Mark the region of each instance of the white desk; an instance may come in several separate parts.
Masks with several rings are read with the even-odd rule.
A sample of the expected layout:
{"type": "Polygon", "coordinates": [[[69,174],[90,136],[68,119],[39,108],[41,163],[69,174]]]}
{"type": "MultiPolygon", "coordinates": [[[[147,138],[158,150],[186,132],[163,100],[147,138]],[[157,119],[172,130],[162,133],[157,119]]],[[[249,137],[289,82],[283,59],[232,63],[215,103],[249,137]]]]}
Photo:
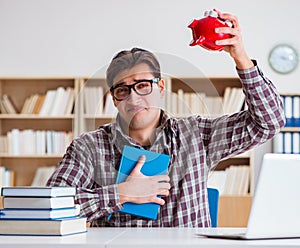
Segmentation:
{"type": "Polygon", "coordinates": [[[71,247],[90,248],[95,247],[99,248],[103,247],[108,248],[129,247],[144,248],[177,247],[184,247],[188,248],[193,247],[205,247],[216,248],[231,247],[235,248],[240,247],[262,247],[266,248],[295,247],[300,247],[300,239],[255,240],[248,241],[242,240],[213,239],[198,237],[195,233],[195,229],[173,228],[150,229],[144,228],[137,229],[133,228],[90,228],[87,233],[60,237],[42,237],[32,236],[28,237],[24,236],[0,236],[0,247],[16,248],[33,247],[49,248],[58,247],[71,247]]]}

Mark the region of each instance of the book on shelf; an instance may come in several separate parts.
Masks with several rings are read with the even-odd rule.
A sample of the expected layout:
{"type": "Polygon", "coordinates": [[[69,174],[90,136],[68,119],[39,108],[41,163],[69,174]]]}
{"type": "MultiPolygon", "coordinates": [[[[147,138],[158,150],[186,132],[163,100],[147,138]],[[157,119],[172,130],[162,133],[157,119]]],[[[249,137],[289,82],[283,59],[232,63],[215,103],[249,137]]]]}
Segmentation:
{"type": "Polygon", "coordinates": [[[65,131],[43,130],[33,130],[29,129],[21,130],[15,128],[7,132],[7,153],[15,155],[32,154],[56,154],[56,155],[64,153],[67,147],[71,142],[73,138],[73,133],[65,131]]]}
{"type": "MultiPolygon", "coordinates": [[[[135,166],[140,156],[145,155],[146,160],[141,170],[141,173],[147,176],[162,175],[167,173],[170,156],[165,154],[162,154],[150,151],[128,146],[124,146],[121,159],[119,171],[117,176],[116,183],[118,184],[126,180],[135,166]]],[[[156,220],[159,208],[159,204],[153,203],[136,204],[136,203],[127,202],[123,204],[123,208],[119,212],[138,216],[146,218],[156,220]]]]}
{"type": "Polygon", "coordinates": [[[56,168],[56,166],[52,165],[54,166],[42,166],[37,168],[35,172],[33,180],[30,186],[39,187],[46,185],[48,180],[52,174],[53,174],[56,168]]]}
{"type": "Polygon", "coordinates": [[[272,141],[273,152],[275,153],[294,154],[299,154],[300,152],[300,132],[298,131],[293,132],[287,131],[282,131],[275,135],[275,136],[273,140],[272,141]]]}
{"type": "Polygon", "coordinates": [[[103,87],[99,86],[89,86],[84,88],[84,112],[89,115],[96,116],[98,116],[102,114],[103,112],[103,105],[104,107],[103,101],[104,97],[103,99],[104,92],[103,87]]]}
{"type": "Polygon", "coordinates": [[[2,97],[1,101],[3,102],[5,109],[6,110],[8,114],[14,114],[18,113],[18,111],[11,98],[11,97],[6,94],[5,93],[2,97]]]}
{"type": "Polygon", "coordinates": [[[70,196],[75,196],[76,192],[76,191],[75,187],[65,187],[61,186],[61,187],[46,186],[42,187],[22,186],[15,186],[13,187],[2,187],[1,191],[1,195],[4,196],[32,196],[39,197],[37,196],[44,197],[51,197],[70,196]]]}
{"type": "MultiPolygon", "coordinates": [[[[42,208],[30,209],[21,208],[15,209],[6,208],[4,204],[5,208],[0,210],[0,219],[51,219],[68,218],[78,216],[80,211],[79,205],[74,207],[68,208],[43,209],[42,208]]],[[[36,199],[32,199],[33,201],[36,199]]]]}
{"type": "MultiPolygon", "coordinates": [[[[65,107],[64,103],[65,95],[65,89],[62,87],[58,87],[55,91],[55,95],[52,103],[48,113],[50,116],[54,116],[59,115],[60,111],[60,109],[64,109],[65,107]]],[[[64,114],[63,112],[62,114],[64,114]]]]}
{"type": "Polygon", "coordinates": [[[211,171],[208,178],[207,187],[217,188],[219,190],[220,194],[221,195],[244,195],[248,194],[250,183],[250,170],[249,166],[245,165],[232,165],[230,166],[224,170],[211,171]]]}
{"type": "Polygon", "coordinates": [[[30,219],[32,220],[12,219],[0,219],[0,235],[31,235],[40,236],[38,235],[45,236],[61,236],[75,234],[79,233],[83,233],[87,231],[86,227],[87,217],[77,217],[73,218],[66,218],[54,220],[36,220],[30,219]]]}
{"type": "Polygon", "coordinates": [[[103,114],[111,116],[116,116],[118,112],[118,111],[114,104],[112,97],[109,93],[106,93],[105,99],[105,103],[104,107],[103,114]]]}
{"type": "Polygon", "coordinates": [[[66,106],[64,110],[64,114],[70,114],[72,113],[75,100],[75,97],[74,88],[68,87],[66,91],[67,94],[66,99],[67,99],[66,106]]]}
{"type": "Polygon", "coordinates": [[[6,209],[48,209],[67,208],[73,208],[75,207],[74,196],[62,196],[60,197],[3,197],[3,207],[6,209]]]}
{"type": "Polygon", "coordinates": [[[44,115],[49,115],[52,106],[56,95],[56,91],[55,89],[53,90],[48,90],[46,93],[45,99],[40,110],[39,115],[46,116],[44,115]]]}

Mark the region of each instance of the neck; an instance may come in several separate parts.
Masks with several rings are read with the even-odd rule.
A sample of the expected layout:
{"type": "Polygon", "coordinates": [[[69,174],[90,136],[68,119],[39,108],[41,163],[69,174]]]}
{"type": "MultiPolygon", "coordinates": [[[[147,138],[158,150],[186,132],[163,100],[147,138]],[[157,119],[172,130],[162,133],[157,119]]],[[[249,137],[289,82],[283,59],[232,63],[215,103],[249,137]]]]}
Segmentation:
{"type": "Polygon", "coordinates": [[[152,144],[155,139],[156,135],[156,129],[160,124],[160,113],[152,123],[152,125],[149,125],[143,128],[136,128],[129,126],[129,136],[143,146],[148,146],[152,144]]]}

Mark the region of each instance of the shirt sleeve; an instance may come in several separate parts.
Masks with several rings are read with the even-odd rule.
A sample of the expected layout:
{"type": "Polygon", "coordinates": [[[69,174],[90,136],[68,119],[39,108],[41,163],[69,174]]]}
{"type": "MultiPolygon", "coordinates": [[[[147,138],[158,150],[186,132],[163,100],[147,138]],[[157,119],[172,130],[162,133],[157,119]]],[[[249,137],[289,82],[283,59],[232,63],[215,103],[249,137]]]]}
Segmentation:
{"type": "Polygon", "coordinates": [[[48,186],[72,186],[76,187],[75,203],[80,205],[80,216],[88,216],[88,221],[92,222],[94,220],[103,217],[105,217],[114,212],[122,208],[122,206],[119,200],[119,196],[116,184],[105,186],[100,186],[95,182],[94,177],[93,155],[90,151],[87,144],[81,139],[75,139],[68,148],[57,169],[49,179],[47,183],[48,186]]]}
{"type": "Polygon", "coordinates": [[[215,166],[220,160],[246,151],[273,138],[285,124],[285,119],[282,101],[281,98],[272,82],[266,77],[264,75],[257,65],[256,61],[253,61],[255,66],[246,70],[241,70],[237,69],[242,85],[243,91],[245,95],[245,99],[248,109],[231,115],[225,115],[215,119],[210,124],[210,137],[208,142],[207,157],[209,163],[211,167],[215,166]]]}

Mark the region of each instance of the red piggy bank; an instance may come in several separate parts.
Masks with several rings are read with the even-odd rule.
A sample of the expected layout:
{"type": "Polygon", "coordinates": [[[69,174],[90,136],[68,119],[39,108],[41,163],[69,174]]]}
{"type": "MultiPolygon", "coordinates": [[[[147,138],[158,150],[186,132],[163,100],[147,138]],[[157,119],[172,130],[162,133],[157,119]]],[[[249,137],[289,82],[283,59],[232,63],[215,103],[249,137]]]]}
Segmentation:
{"type": "Polygon", "coordinates": [[[190,25],[188,26],[192,31],[193,39],[190,44],[190,46],[200,45],[202,47],[209,50],[222,51],[224,47],[225,46],[216,45],[214,41],[219,40],[230,38],[229,34],[216,33],[214,28],[221,27],[230,27],[229,23],[224,21],[219,18],[217,12],[213,11],[206,11],[204,14],[204,18],[198,20],[194,19],[190,25]]]}

